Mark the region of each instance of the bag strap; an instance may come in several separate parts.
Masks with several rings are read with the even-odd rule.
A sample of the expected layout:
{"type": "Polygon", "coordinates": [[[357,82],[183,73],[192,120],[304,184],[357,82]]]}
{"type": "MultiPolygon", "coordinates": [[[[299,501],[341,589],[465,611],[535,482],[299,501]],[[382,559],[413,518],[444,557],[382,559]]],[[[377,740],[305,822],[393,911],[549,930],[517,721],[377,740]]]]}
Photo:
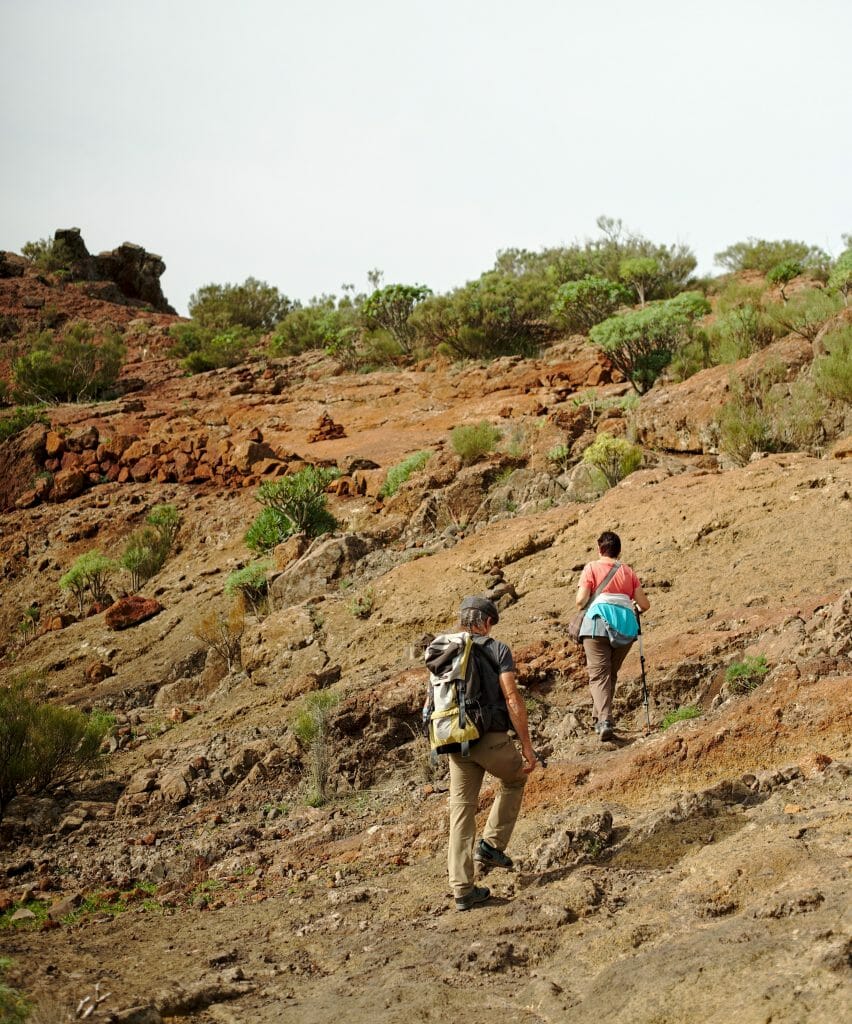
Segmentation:
{"type": "Polygon", "coordinates": [[[590,596],[589,599],[583,607],[584,610],[589,607],[613,577],[621,566],[621,562],[615,562],[609,572],[590,596]]]}

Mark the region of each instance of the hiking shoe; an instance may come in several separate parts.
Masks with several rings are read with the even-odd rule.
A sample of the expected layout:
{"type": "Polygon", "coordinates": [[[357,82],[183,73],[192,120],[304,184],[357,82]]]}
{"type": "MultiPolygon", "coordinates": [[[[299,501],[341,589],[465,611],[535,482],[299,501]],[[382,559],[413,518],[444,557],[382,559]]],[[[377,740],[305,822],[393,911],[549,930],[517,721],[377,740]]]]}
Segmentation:
{"type": "Polygon", "coordinates": [[[475,862],[485,868],[499,867],[501,868],[510,869],[514,866],[511,858],[502,851],[494,847],[482,838],[477,845],[473,856],[475,862]]]}
{"type": "Polygon", "coordinates": [[[599,735],[601,742],[604,742],[612,739],[614,732],[614,725],[611,720],[598,721],[595,728],[599,735]]]}
{"type": "Polygon", "coordinates": [[[489,889],[484,886],[474,886],[470,892],[460,897],[456,897],[455,904],[457,911],[465,911],[469,910],[476,905],[484,902],[489,899],[491,894],[489,889]]]}

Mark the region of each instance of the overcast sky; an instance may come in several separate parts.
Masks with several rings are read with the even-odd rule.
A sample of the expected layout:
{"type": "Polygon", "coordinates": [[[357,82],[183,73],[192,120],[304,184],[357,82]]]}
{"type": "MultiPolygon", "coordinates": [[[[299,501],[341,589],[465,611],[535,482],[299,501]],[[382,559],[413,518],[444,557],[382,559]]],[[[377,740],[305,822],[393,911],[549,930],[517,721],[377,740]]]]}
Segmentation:
{"type": "Polygon", "coordinates": [[[0,0],[0,248],[14,250],[61,227],[79,226],[92,253],[132,240],[164,256],[164,292],[181,313],[198,286],[260,277],[301,301],[350,282],[365,290],[367,270],[382,268],[385,282],[422,283],[442,292],[489,269],[499,248],[556,246],[596,234],[595,217],[607,213],[656,241],[689,243],[703,272],[714,272],[713,253],[747,236],[802,239],[836,254],[852,224],[852,132],[850,128],[851,0],[644,0],[173,0],[0,0]]]}

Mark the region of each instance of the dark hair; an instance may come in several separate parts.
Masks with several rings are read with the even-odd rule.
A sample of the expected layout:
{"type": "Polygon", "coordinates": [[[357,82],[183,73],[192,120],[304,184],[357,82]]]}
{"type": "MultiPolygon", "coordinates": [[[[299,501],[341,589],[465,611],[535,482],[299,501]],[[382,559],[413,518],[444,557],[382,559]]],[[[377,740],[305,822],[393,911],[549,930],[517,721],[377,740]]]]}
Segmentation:
{"type": "Polygon", "coordinates": [[[617,558],[621,551],[621,542],[619,536],[615,533],[611,531],[604,531],[598,538],[597,543],[600,553],[609,557],[617,558]]]}

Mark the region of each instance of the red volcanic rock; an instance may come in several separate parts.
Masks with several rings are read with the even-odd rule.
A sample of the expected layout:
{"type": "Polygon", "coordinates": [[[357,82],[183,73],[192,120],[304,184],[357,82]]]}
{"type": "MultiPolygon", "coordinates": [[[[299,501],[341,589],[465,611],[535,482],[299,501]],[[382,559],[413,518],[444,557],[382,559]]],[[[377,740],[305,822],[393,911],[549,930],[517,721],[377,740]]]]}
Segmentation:
{"type": "Polygon", "coordinates": [[[114,670],[110,665],[104,662],[93,662],[87,666],[84,672],[84,677],[87,683],[92,684],[97,684],[114,675],[114,670]]]}
{"type": "Polygon", "coordinates": [[[51,430],[47,432],[45,440],[45,453],[50,458],[61,456],[65,449],[65,445],[63,439],[57,432],[51,430]]]}
{"type": "Polygon", "coordinates": [[[67,613],[60,613],[44,621],[42,628],[42,632],[50,632],[59,631],[79,620],[74,615],[67,613]]]}
{"type": "Polygon", "coordinates": [[[53,502],[61,502],[78,496],[85,490],[88,482],[85,474],[80,469],[62,469],[55,475],[50,497],[53,502]]]}
{"type": "Polygon", "coordinates": [[[145,482],[155,476],[158,468],[156,461],[153,457],[147,456],[141,458],[130,467],[130,475],[135,482],[145,482]]]}
{"type": "Polygon", "coordinates": [[[117,600],[105,613],[105,620],[108,627],[115,630],[122,630],[136,625],[153,617],[163,610],[163,606],[155,599],[134,595],[117,600]]]}

